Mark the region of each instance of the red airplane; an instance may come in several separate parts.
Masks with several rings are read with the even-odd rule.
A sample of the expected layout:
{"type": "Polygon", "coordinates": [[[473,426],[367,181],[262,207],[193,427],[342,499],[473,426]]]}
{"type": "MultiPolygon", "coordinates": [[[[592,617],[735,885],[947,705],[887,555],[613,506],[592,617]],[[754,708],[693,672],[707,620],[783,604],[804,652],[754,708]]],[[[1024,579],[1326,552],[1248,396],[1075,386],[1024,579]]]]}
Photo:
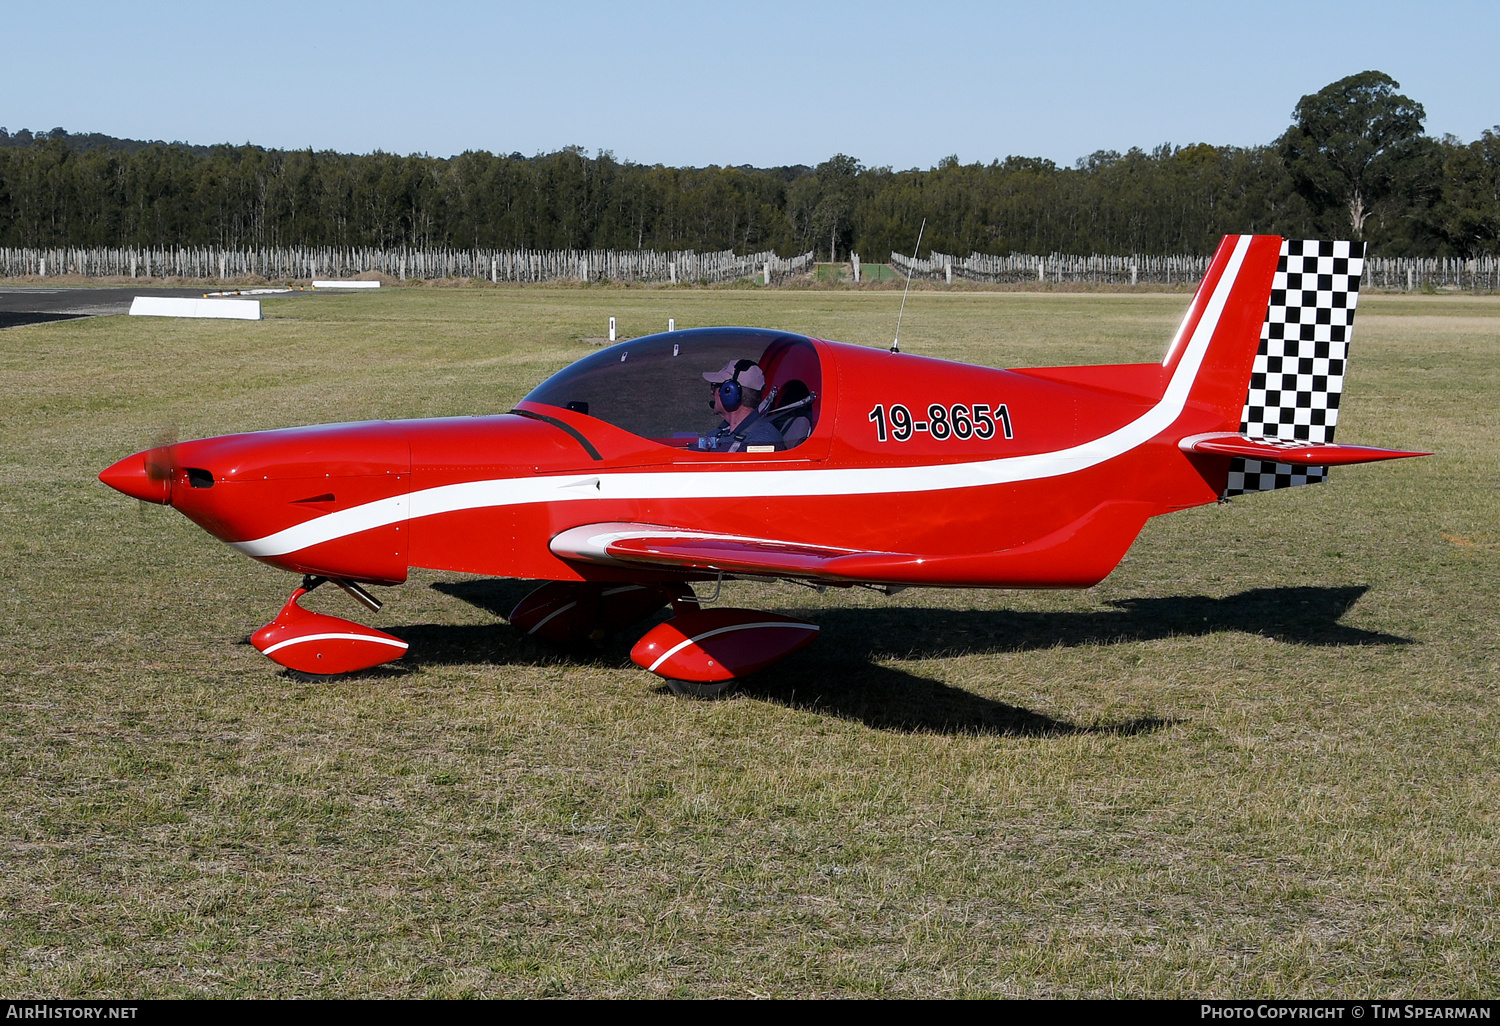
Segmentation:
{"type": "Polygon", "coordinates": [[[631,656],[680,692],[707,695],[800,649],[816,637],[817,625],[774,613],[699,605],[691,584],[749,577],[789,579],[819,586],[1087,588],[1115,568],[1148,518],[1241,494],[1322,481],[1327,467],[1425,454],[1332,443],[1363,259],[1362,243],[1286,242],[1274,235],[1225,237],[1161,363],[996,370],[761,329],[708,327],[638,338],[603,349],[551,376],[506,415],[342,424],[224,436],[163,446],[127,457],[99,475],[126,495],[172,506],[216,537],[262,562],[305,576],[279,615],[252,637],[256,648],[294,673],[345,674],[402,657],[407,643],[382,631],[300,607],[300,596],[328,580],[377,610],[364,585],[400,585],[411,567],[548,581],[519,603],[510,620],[529,634],[559,642],[598,638],[672,605],[673,615],[642,636],[631,656]],[[725,422],[760,420],[760,433],[741,437],[705,410],[705,381],[725,422]]]}

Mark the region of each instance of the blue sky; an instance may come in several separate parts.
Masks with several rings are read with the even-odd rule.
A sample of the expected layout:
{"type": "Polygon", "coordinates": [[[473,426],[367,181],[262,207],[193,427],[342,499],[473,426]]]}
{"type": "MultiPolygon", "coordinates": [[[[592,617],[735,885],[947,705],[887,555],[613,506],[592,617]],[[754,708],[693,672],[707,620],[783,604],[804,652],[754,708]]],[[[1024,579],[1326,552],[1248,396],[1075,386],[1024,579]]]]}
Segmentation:
{"type": "Polygon", "coordinates": [[[531,154],[573,144],[639,162],[679,165],[814,163],[843,151],[872,166],[929,167],[951,152],[967,163],[1018,154],[1070,162],[1095,150],[1196,142],[1245,145],[1269,142],[1284,131],[1297,98],[1345,75],[1372,68],[1388,72],[1427,109],[1427,131],[1470,139],[1500,121],[1494,83],[1500,4],[1462,3],[986,3],[792,2],[753,0],[737,3],[330,3],[303,5],[28,3],[6,0],[0,125],[208,143],[249,141],[267,146],[448,155],[468,149],[531,154]]]}

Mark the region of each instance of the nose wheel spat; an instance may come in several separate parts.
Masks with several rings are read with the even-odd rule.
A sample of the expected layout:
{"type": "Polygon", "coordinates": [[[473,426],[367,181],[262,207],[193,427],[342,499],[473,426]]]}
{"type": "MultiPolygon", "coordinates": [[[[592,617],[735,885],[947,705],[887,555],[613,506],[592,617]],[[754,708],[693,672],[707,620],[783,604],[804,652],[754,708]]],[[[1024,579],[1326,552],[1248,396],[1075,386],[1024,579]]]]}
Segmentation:
{"type": "Polygon", "coordinates": [[[253,646],[273,661],[295,672],[322,677],[358,671],[401,658],[407,652],[407,643],[381,631],[339,617],[313,612],[302,607],[298,600],[323,582],[323,578],[305,578],[302,587],[296,588],[276,618],[251,636],[253,646]]]}

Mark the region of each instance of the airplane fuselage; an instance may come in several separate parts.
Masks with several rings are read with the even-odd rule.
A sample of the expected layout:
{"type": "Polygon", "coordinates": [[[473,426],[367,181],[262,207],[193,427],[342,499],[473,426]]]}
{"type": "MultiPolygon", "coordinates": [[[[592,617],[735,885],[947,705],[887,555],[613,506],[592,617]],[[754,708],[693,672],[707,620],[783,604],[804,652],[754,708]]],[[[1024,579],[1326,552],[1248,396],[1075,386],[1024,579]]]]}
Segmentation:
{"type": "MultiPolygon", "coordinates": [[[[169,502],[208,532],[259,560],[291,571],[379,583],[399,583],[411,566],[510,577],[568,580],[641,579],[642,571],[581,564],[558,557],[547,542],[571,527],[609,521],[690,526],[708,532],[779,539],[858,551],[918,553],[931,559],[930,573],[912,567],[892,583],[1015,586],[1088,586],[1108,572],[1148,516],[1215,500],[1223,488],[1223,467],[1177,451],[1173,439],[1128,438],[1116,453],[1080,454],[1075,451],[1137,422],[1155,406],[1164,369],[1158,364],[1087,368],[1087,381],[1066,381],[810,339],[820,361],[823,408],[813,433],[797,447],[779,452],[710,453],[640,437],[582,413],[526,401],[507,414],[397,422],[372,422],[252,433],[180,443],[175,447],[169,502]],[[1057,548],[1055,581],[1028,569],[1016,579],[1004,575],[994,557],[1083,522],[1104,503],[1115,504],[1107,551],[1070,561],[1057,548]]],[[[1204,411],[1203,430],[1218,428],[1218,414],[1204,411]]],[[[647,578],[704,575],[657,571],[647,578]]]]}

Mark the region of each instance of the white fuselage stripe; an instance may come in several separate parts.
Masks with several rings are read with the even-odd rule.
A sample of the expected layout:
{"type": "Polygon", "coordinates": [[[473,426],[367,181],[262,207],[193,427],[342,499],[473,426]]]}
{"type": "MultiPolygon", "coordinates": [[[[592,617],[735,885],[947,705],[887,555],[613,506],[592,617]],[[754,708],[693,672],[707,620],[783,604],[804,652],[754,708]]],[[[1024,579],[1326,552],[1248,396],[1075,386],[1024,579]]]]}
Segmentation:
{"type": "Polygon", "coordinates": [[[734,624],[708,631],[684,640],[671,648],[651,664],[647,671],[655,672],[662,663],[686,647],[715,636],[738,631],[759,628],[784,628],[816,631],[821,630],[819,626],[811,624],[781,621],[734,624]]]}
{"type": "Polygon", "coordinates": [[[253,557],[273,557],[394,523],[465,510],[563,501],[831,496],[926,492],[1004,484],[1067,475],[1098,465],[1142,445],[1166,429],[1181,415],[1252,238],[1244,234],[1239,240],[1160,401],[1135,420],[1099,438],[1059,451],[962,463],[919,466],[780,470],[728,469],[718,464],[712,473],[639,471],[482,480],[439,486],[330,513],[261,538],[230,544],[253,557]]]}
{"type": "Polygon", "coordinates": [[[350,640],[372,642],[400,648],[404,650],[408,648],[408,644],[398,640],[361,634],[347,633],[319,633],[292,638],[275,644],[263,650],[263,654],[268,656],[277,651],[286,647],[306,642],[325,640],[350,640]]]}

